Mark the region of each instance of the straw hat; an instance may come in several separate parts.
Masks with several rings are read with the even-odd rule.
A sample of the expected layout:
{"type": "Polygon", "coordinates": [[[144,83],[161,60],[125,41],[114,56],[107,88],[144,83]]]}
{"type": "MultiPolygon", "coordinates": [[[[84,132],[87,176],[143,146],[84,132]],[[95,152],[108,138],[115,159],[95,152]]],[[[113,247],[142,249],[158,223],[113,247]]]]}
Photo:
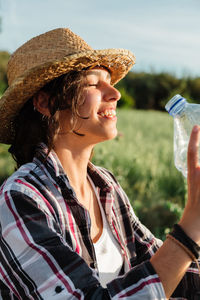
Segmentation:
{"type": "Polygon", "coordinates": [[[111,73],[111,82],[113,85],[126,75],[135,62],[135,57],[130,51],[122,49],[93,50],[86,42],[67,28],[58,28],[35,37],[24,44],[13,53],[8,63],[7,74],[9,86],[0,100],[0,142],[8,144],[12,143],[14,132],[12,126],[13,120],[27,100],[30,98],[48,82],[61,75],[73,70],[80,70],[87,67],[99,65],[103,65],[110,69],[111,73]]]}

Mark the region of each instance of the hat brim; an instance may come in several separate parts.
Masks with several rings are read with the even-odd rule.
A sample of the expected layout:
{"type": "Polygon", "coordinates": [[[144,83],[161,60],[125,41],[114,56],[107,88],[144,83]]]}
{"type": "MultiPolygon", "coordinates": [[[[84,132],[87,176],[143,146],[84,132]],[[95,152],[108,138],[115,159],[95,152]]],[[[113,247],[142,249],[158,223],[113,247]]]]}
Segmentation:
{"type": "Polygon", "coordinates": [[[104,50],[90,50],[71,55],[69,55],[58,61],[50,61],[33,68],[26,72],[20,77],[15,80],[5,92],[0,101],[0,113],[1,117],[0,136],[0,143],[11,144],[14,136],[12,125],[13,120],[27,100],[29,99],[47,83],[60,76],[73,70],[81,70],[85,68],[100,65],[106,66],[111,72],[111,84],[114,85],[125,76],[134,64],[135,62],[135,57],[130,51],[123,49],[108,49],[104,50]]]}

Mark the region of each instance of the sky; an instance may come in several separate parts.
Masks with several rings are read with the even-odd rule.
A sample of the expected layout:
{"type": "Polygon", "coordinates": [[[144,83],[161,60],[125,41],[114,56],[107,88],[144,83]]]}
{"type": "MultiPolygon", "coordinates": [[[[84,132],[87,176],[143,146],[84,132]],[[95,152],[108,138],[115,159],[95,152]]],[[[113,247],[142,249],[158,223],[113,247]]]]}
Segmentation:
{"type": "Polygon", "coordinates": [[[91,46],[95,49],[118,48],[123,48],[131,50],[136,57],[136,64],[133,68],[133,71],[158,72],[169,72],[176,76],[200,76],[200,0],[80,0],[0,0],[0,16],[2,19],[0,37],[0,50],[5,50],[11,53],[29,39],[37,35],[58,27],[67,27],[80,36],[91,46]]]}

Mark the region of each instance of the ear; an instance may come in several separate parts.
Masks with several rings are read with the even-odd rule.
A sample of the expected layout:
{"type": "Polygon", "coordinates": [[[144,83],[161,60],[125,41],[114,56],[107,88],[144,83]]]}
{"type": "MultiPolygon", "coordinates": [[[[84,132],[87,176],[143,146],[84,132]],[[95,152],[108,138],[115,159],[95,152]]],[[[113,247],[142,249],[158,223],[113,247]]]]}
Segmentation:
{"type": "Polygon", "coordinates": [[[33,104],[36,110],[41,113],[41,114],[46,116],[50,116],[50,113],[48,105],[49,95],[46,93],[42,91],[40,91],[40,92],[36,94],[33,98],[33,104]]]}

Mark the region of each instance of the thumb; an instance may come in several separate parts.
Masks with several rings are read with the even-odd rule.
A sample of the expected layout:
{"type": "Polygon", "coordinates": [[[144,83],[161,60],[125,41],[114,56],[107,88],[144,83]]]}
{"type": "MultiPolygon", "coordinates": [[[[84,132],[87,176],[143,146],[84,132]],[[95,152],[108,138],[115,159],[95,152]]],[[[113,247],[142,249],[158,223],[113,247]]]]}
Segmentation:
{"type": "Polygon", "coordinates": [[[200,136],[200,126],[196,125],[195,125],[192,130],[188,146],[188,152],[187,156],[188,166],[188,173],[192,173],[199,164],[199,152],[200,136]]]}

